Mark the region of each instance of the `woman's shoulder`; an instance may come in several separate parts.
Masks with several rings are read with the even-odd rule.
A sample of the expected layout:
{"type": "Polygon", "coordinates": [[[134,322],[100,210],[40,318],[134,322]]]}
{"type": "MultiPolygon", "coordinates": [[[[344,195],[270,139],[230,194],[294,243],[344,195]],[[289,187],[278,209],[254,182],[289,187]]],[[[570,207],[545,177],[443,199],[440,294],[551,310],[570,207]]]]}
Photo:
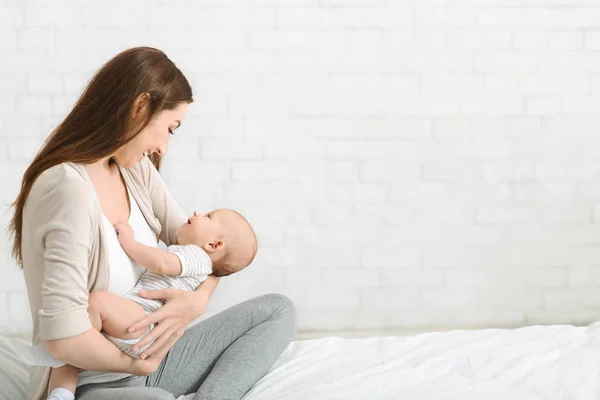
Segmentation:
{"type": "Polygon", "coordinates": [[[92,239],[97,231],[97,222],[100,216],[100,207],[95,192],[91,183],[77,173],[77,168],[73,169],[67,163],[54,166],[43,172],[35,181],[27,198],[23,211],[23,229],[29,233],[28,245],[24,242],[24,246],[35,246],[27,248],[42,251],[45,245],[45,234],[51,230],[66,231],[71,232],[71,236],[85,242],[92,239]]]}
{"type": "Polygon", "coordinates": [[[81,169],[79,169],[84,167],[69,163],[63,163],[52,167],[41,173],[39,177],[34,182],[28,197],[28,204],[33,200],[39,200],[42,205],[49,201],[56,201],[60,202],[66,206],[71,206],[84,203],[92,205],[96,197],[92,186],[86,180],[81,169]]]}

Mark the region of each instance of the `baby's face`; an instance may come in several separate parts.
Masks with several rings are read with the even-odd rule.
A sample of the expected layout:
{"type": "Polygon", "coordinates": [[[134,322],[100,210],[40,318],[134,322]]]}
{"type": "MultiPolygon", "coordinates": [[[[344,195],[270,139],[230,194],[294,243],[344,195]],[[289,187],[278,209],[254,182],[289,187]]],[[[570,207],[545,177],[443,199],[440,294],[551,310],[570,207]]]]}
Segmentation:
{"type": "Polygon", "coordinates": [[[215,210],[204,214],[195,212],[177,231],[177,237],[179,245],[188,245],[193,244],[202,247],[206,242],[210,242],[219,238],[221,231],[222,210],[215,210]]]}
{"type": "Polygon", "coordinates": [[[195,213],[177,230],[177,240],[180,245],[195,245],[204,249],[209,255],[213,263],[223,261],[227,267],[228,274],[236,272],[249,264],[256,254],[257,246],[256,237],[252,228],[243,216],[230,209],[218,209],[205,214],[195,213]]]}

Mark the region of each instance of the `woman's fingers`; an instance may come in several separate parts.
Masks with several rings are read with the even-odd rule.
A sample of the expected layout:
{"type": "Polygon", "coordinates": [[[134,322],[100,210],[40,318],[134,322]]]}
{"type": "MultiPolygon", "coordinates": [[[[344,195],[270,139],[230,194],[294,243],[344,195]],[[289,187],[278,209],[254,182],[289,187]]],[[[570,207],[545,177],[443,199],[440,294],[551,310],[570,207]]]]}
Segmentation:
{"type": "Polygon", "coordinates": [[[140,357],[144,359],[157,353],[167,352],[182,335],[188,322],[185,315],[182,311],[187,309],[190,298],[186,296],[186,292],[181,290],[167,289],[147,291],[139,291],[140,296],[149,299],[161,299],[165,300],[165,305],[156,311],[130,326],[129,332],[137,331],[141,329],[145,329],[152,324],[156,324],[154,329],[145,337],[140,340],[137,344],[132,347],[134,351],[150,344],[140,357]]]}
{"type": "Polygon", "coordinates": [[[128,329],[128,332],[134,332],[140,330],[145,330],[149,326],[156,322],[156,321],[153,320],[156,318],[151,318],[152,314],[151,315],[144,317],[144,318],[133,325],[128,329]]]}
{"type": "Polygon", "coordinates": [[[177,340],[178,339],[174,336],[170,336],[172,337],[163,344],[163,345],[152,353],[153,354],[159,357],[164,358],[164,357],[168,352],[175,344],[177,340]]]}
{"type": "Polygon", "coordinates": [[[132,347],[133,351],[136,351],[160,337],[165,331],[169,329],[169,324],[165,323],[157,324],[154,329],[150,333],[144,337],[137,343],[132,347]]]}
{"type": "Polygon", "coordinates": [[[151,325],[161,321],[164,317],[163,316],[163,312],[161,312],[162,308],[148,315],[137,322],[131,326],[127,331],[132,332],[143,329],[147,329],[147,327],[151,325]]]}
{"type": "Polygon", "coordinates": [[[175,343],[179,337],[176,333],[176,328],[174,327],[165,332],[162,336],[157,339],[152,345],[141,354],[141,358],[144,359],[150,356],[155,355],[160,355],[167,352],[175,343]]]}

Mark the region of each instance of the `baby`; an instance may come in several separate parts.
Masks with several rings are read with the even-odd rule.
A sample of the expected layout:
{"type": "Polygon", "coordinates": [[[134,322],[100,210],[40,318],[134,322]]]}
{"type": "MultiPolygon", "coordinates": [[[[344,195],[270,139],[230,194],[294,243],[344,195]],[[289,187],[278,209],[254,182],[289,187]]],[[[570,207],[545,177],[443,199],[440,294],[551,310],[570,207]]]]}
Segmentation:
{"type": "MultiPolygon", "coordinates": [[[[210,274],[220,277],[230,275],[243,269],[251,263],[257,251],[257,240],[253,230],[245,218],[233,210],[225,209],[218,209],[202,215],[196,212],[177,231],[178,245],[169,246],[166,251],[159,248],[145,246],[134,239],[134,233],[130,225],[122,221],[115,226],[119,241],[126,253],[137,263],[147,269],[133,289],[121,297],[107,292],[97,291],[90,293],[88,313],[93,326],[100,331],[127,355],[138,359],[151,343],[134,351],[132,347],[152,330],[152,325],[144,332],[127,332],[130,326],[163,305],[161,301],[141,298],[138,294],[139,290],[151,290],[171,288],[193,291],[210,274]]],[[[49,389],[50,399],[73,399],[78,380],[78,369],[57,361],[48,365],[55,366],[52,370],[49,389]]]]}

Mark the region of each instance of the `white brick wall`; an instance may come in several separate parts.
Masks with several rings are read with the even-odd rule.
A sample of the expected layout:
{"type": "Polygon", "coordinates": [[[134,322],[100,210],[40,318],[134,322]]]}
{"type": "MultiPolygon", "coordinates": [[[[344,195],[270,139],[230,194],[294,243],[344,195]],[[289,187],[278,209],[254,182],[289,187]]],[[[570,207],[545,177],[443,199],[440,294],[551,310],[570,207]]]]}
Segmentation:
{"type": "MultiPolygon", "coordinates": [[[[24,168],[47,135],[65,114],[96,68],[120,50],[142,44],[162,48],[181,67],[193,85],[196,101],[180,132],[172,139],[163,174],[185,210],[234,207],[247,216],[257,231],[261,248],[253,266],[236,276],[224,279],[206,315],[258,294],[274,291],[289,294],[299,307],[301,330],[380,329],[417,329],[559,323],[586,323],[600,318],[600,139],[596,134],[600,121],[600,0],[247,0],[107,1],[92,6],[67,0],[0,1],[0,179],[1,223],[9,221],[6,205],[14,200],[24,168]]],[[[8,239],[0,239],[0,333],[26,333],[31,325],[22,275],[11,260],[8,239]]]]}

